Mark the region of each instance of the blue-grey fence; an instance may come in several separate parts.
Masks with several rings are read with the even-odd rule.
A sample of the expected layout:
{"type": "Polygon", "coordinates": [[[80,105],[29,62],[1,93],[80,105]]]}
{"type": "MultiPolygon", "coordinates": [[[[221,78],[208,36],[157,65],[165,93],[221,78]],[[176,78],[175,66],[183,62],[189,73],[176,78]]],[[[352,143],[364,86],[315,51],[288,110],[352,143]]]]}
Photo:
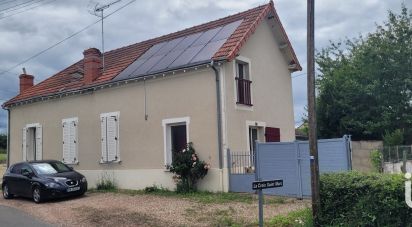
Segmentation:
{"type": "MultiPolygon", "coordinates": [[[[251,187],[252,183],[256,178],[255,171],[260,171],[260,176],[262,180],[279,179],[283,179],[284,183],[283,187],[263,190],[265,194],[278,195],[302,198],[311,196],[310,183],[310,171],[309,146],[307,141],[298,141],[294,142],[266,143],[258,143],[256,147],[256,158],[245,152],[241,153],[228,151],[229,183],[229,190],[233,192],[254,192],[251,187]]],[[[319,168],[320,173],[331,172],[338,172],[351,170],[351,160],[350,139],[347,135],[342,138],[318,140],[319,168]]]]}

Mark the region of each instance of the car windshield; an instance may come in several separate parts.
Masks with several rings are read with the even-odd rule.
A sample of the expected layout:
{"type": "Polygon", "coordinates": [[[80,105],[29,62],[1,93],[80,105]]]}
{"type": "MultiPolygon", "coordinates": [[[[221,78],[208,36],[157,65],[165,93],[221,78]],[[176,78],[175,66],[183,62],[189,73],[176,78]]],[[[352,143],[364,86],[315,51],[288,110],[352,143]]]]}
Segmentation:
{"type": "Polygon", "coordinates": [[[37,173],[42,175],[47,174],[54,174],[59,173],[72,171],[71,169],[64,164],[59,162],[54,162],[52,163],[32,163],[33,168],[35,169],[37,173]]]}

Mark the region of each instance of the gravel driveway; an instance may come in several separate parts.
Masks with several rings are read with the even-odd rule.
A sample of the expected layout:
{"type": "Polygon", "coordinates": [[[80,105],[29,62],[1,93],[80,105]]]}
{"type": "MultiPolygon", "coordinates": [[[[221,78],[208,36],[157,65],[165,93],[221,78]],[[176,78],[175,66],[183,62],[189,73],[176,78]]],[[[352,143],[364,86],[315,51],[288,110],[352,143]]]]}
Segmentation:
{"type": "MultiPolygon", "coordinates": [[[[236,223],[242,225],[249,225],[256,222],[258,214],[257,202],[250,203],[236,202],[230,202],[222,204],[206,203],[208,204],[198,202],[188,199],[177,198],[168,196],[150,195],[145,194],[141,195],[130,195],[115,193],[95,193],[88,193],[83,197],[49,202],[41,204],[35,204],[29,200],[20,198],[15,198],[11,200],[0,199],[0,205],[15,207],[28,213],[48,223],[60,226],[215,226],[228,225],[231,223],[236,223]]],[[[304,208],[309,206],[309,201],[305,200],[287,199],[285,203],[265,205],[265,218],[273,217],[279,214],[285,214],[290,211],[304,208]]]]}

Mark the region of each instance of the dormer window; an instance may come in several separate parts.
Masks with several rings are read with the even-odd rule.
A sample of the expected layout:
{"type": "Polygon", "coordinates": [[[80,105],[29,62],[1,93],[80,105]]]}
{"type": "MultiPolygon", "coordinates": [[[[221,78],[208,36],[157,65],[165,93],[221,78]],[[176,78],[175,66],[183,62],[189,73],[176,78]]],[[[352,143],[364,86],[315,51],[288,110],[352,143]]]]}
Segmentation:
{"type": "Polygon", "coordinates": [[[251,84],[252,82],[250,78],[250,70],[249,63],[244,61],[236,60],[235,65],[236,63],[236,75],[235,80],[236,78],[237,94],[237,104],[247,105],[248,106],[252,106],[251,95],[251,84]]]}

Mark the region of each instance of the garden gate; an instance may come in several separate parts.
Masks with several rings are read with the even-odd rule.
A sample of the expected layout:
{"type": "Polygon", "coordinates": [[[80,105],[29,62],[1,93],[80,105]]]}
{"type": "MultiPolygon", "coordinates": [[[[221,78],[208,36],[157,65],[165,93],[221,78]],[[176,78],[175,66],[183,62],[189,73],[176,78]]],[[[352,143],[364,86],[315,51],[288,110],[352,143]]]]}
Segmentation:
{"type": "MultiPolygon", "coordinates": [[[[254,192],[251,187],[252,183],[255,179],[255,167],[259,168],[260,174],[262,180],[277,179],[283,179],[283,187],[264,190],[264,194],[287,196],[301,198],[311,196],[310,177],[309,145],[307,141],[296,141],[294,142],[283,142],[257,143],[256,152],[256,158],[248,153],[232,152],[228,150],[229,184],[229,190],[233,192],[254,192]]],[[[345,135],[343,138],[318,140],[319,167],[320,173],[331,172],[339,172],[351,170],[351,160],[350,137],[345,135]]]]}

